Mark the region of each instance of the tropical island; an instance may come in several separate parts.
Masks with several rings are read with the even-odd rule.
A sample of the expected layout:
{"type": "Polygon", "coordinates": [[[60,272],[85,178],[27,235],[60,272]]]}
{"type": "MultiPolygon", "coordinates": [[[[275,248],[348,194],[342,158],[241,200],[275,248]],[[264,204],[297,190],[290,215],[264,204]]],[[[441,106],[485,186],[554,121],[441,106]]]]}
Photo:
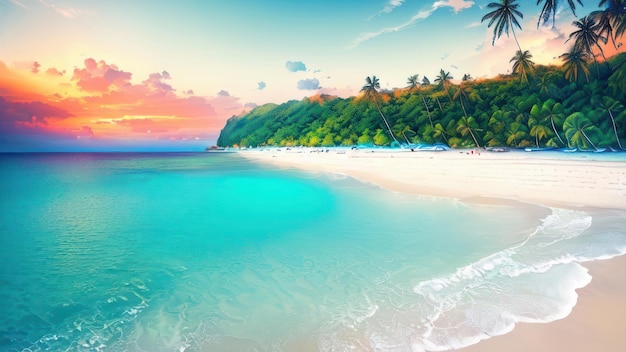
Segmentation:
{"type": "MultiPolygon", "coordinates": [[[[622,150],[626,142],[626,110],[623,103],[626,99],[626,52],[606,58],[602,46],[611,45],[618,49],[625,29],[622,5],[612,3],[605,10],[594,12],[572,23],[577,30],[571,33],[563,47],[570,46],[560,57],[562,65],[539,65],[532,62],[532,54],[517,43],[519,49],[511,59],[511,73],[491,78],[474,79],[469,72],[457,80],[443,69],[431,80],[427,75],[408,75],[406,87],[380,91],[380,77],[367,77],[360,95],[346,99],[327,95],[319,95],[280,104],[264,104],[243,115],[229,118],[216,143],[221,147],[296,146],[323,147],[365,145],[397,147],[401,145],[444,143],[453,148],[492,147],[533,148],[567,148],[571,150],[622,150]]],[[[516,19],[522,16],[514,0],[488,4],[492,10],[481,19],[494,25],[494,40],[520,26],[516,19]]],[[[539,17],[544,24],[555,18],[556,2],[547,1],[539,17]]]]}

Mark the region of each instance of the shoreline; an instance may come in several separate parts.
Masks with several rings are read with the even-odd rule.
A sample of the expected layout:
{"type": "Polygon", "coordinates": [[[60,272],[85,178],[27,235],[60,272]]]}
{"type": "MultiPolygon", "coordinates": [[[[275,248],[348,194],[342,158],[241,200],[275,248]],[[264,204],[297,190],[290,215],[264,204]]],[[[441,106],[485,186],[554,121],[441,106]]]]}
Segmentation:
{"type": "Polygon", "coordinates": [[[344,174],[365,182],[373,183],[388,190],[412,194],[458,199],[478,197],[508,199],[549,206],[579,209],[589,207],[593,208],[626,210],[626,162],[535,158],[520,152],[467,154],[454,151],[438,152],[403,152],[359,150],[346,150],[326,152],[302,151],[280,151],[269,149],[261,151],[243,151],[237,153],[248,159],[271,163],[280,167],[291,167],[316,172],[328,172],[344,174]]]}
{"type": "MultiPolygon", "coordinates": [[[[267,150],[263,151],[245,151],[237,153],[249,160],[272,164],[282,168],[295,168],[314,172],[343,174],[397,192],[454,199],[471,204],[504,205],[517,203],[582,210],[598,214],[614,211],[621,212],[626,211],[626,163],[601,161],[538,158],[518,153],[493,153],[469,154],[453,152],[388,152],[373,153],[365,151],[293,152],[267,150]]],[[[495,336],[458,350],[470,352],[523,351],[550,351],[561,350],[573,352],[594,350],[611,351],[626,351],[626,337],[623,332],[626,322],[626,254],[606,260],[598,260],[582,263],[592,277],[591,284],[576,290],[579,299],[568,316],[562,319],[546,323],[517,323],[512,331],[503,335],[495,336]]]]}

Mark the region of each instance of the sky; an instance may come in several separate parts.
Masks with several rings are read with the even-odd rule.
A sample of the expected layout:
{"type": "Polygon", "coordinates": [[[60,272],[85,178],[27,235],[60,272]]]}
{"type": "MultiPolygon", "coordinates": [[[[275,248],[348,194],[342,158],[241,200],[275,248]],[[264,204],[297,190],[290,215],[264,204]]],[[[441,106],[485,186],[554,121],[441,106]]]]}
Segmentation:
{"type": "MultiPolygon", "coordinates": [[[[0,0],[0,151],[73,151],[200,150],[214,144],[227,119],[267,103],[279,103],[321,94],[328,94],[345,98],[358,94],[368,76],[377,75],[383,89],[406,88],[408,77],[415,74],[433,80],[442,68],[458,80],[465,74],[478,78],[487,78],[511,71],[510,59],[518,49],[513,37],[504,35],[492,44],[493,30],[480,20],[489,10],[485,7],[491,0],[316,0],[193,0],[166,1],[156,0],[0,0]]],[[[535,0],[518,1],[524,17],[516,34],[523,50],[529,50],[536,64],[559,64],[558,56],[568,50],[570,43],[565,43],[572,30],[572,21],[597,9],[597,1],[584,0],[574,16],[568,8],[559,9],[555,25],[536,26],[540,9],[535,0]]]]}

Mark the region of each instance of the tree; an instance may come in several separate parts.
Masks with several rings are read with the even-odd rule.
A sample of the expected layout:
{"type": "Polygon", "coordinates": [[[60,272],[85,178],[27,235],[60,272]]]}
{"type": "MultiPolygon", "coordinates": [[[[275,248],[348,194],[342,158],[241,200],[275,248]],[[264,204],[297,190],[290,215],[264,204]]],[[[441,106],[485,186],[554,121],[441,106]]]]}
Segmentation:
{"type": "Polygon", "coordinates": [[[466,81],[473,80],[473,76],[472,78],[471,74],[464,74],[462,78],[462,81],[466,81]]]}
{"type": "Polygon", "coordinates": [[[626,92],[626,54],[620,54],[613,62],[613,72],[608,80],[609,85],[612,89],[616,95],[620,92],[626,92]]]}
{"type": "Polygon", "coordinates": [[[437,123],[434,127],[433,138],[438,139],[436,138],[443,137],[447,145],[449,145],[446,131],[441,124],[442,123],[437,123]]]}
{"type": "Polygon", "coordinates": [[[618,101],[609,96],[605,96],[601,97],[596,95],[591,97],[591,101],[593,105],[597,106],[603,110],[606,110],[611,120],[614,131],[616,141],[617,141],[619,149],[623,149],[618,134],[614,116],[612,111],[619,110],[623,110],[624,106],[618,101]]]}
{"type": "Polygon", "coordinates": [[[369,77],[369,75],[366,79],[366,85],[364,85],[360,91],[365,92],[365,96],[369,99],[373,100],[377,109],[385,124],[391,136],[396,143],[399,143],[393,133],[391,129],[387,120],[383,114],[379,106],[378,99],[378,90],[380,87],[379,79],[375,76],[369,77]]]}
{"type": "Polygon", "coordinates": [[[515,56],[509,61],[514,63],[512,67],[513,72],[519,74],[521,81],[527,83],[530,88],[528,76],[534,74],[534,62],[530,60],[532,56],[527,49],[525,52],[517,51],[515,56]]]}
{"type": "Polygon", "coordinates": [[[479,148],[481,147],[476,138],[474,132],[477,126],[476,120],[472,117],[467,117],[463,116],[458,120],[456,131],[464,137],[469,133],[471,136],[476,146],[479,148]]]}
{"type": "Polygon", "coordinates": [[[408,125],[406,125],[401,132],[403,137],[404,137],[406,141],[409,146],[412,144],[406,135],[407,132],[409,132],[413,134],[416,134],[416,132],[412,130],[411,129],[408,125]]]}
{"type": "Polygon", "coordinates": [[[526,137],[527,133],[525,126],[518,122],[512,121],[508,127],[505,132],[505,136],[507,137],[507,144],[516,147],[520,147],[520,141],[526,137]]]}
{"type": "Polygon", "coordinates": [[[587,141],[594,149],[598,149],[589,138],[585,132],[593,129],[593,126],[590,120],[581,112],[575,112],[566,118],[563,128],[564,128],[566,138],[568,139],[570,147],[575,147],[583,150],[588,148],[587,141]]]}
{"type": "MultiPolygon", "coordinates": [[[[560,4],[560,0],[538,0],[537,5],[539,5],[543,1],[545,1],[545,3],[540,14],[539,19],[537,23],[537,29],[543,20],[544,26],[550,18],[552,18],[552,27],[555,28],[556,12],[560,4]]],[[[573,14],[576,16],[575,9],[576,11],[576,5],[573,0],[568,0],[568,4],[573,14]]],[[[581,0],[576,1],[582,6],[581,0]]]]}
{"type": "Polygon", "coordinates": [[[593,51],[594,46],[598,48],[605,62],[606,60],[602,47],[600,46],[600,42],[606,43],[608,39],[598,34],[600,29],[592,16],[586,16],[572,23],[572,25],[578,29],[572,32],[566,42],[572,39],[575,39],[574,46],[589,54],[593,59],[596,64],[596,70],[599,77],[599,69],[597,65],[597,61],[593,51]]]}
{"type": "Polygon", "coordinates": [[[463,83],[462,81],[458,88],[455,92],[453,98],[455,100],[459,100],[461,104],[462,109],[466,118],[468,117],[466,109],[464,104],[464,100],[468,100],[468,89],[463,83]]]}
{"type": "Polygon", "coordinates": [[[531,115],[529,119],[528,125],[530,129],[530,136],[535,137],[536,146],[540,148],[540,141],[545,138],[549,135],[550,131],[549,127],[545,125],[547,119],[549,118],[541,114],[541,109],[535,104],[531,110],[531,115]]]}
{"type": "Polygon", "coordinates": [[[494,34],[492,42],[492,46],[495,45],[495,40],[501,36],[503,32],[509,35],[509,28],[510,28],[518,47],[521,52],[522,50],[517,38],[514,29],[515,26],[522,30],[521,26],[518,21],[517,17],[523,18],[523,14],[517,9],[520,5],[516,3],[516,0],[501,0],[500,3],[489,3],[487,7],[494,10],[485,15],[481,20],[481,23],[486,20],[490,20],[488,24],[488,28],[491,27],[494,22],[496,22],[494,29],[494,34]]]}
{"type": "Polygon", "coordinates": [[[429,81],[428,77],[424,76],[422,79],[422,83],[420,83],[424,86],[427,86],[431,84],[430,79],[429,81]]]}
{"type": "Polygon", "coordinates": [[[579,72],[582,72],[585,76],[587,84],[589,81],[589,75],[590,73],[586,63],[589,61],[589,54],[585,51],[578,47],[574,46],[571,47],[569,52],[565,53],[560,56],[564,63],[563,62],[564,77],[569,80],[573,82],[577,82],[578,78],[579,72]]]}
{"type": "Polygon", "coordinates": [[[595,11],[590,14],[598,24],[598,35],[605,35],[606,39],[611,39],[616,49],[620,45],[615,41],[622,36],[626,30],[626,2],[623,0],[601,0],[598,6],[606,8],[602,11],[595,11]]]}
{"type": "Polygon", "coordinates": [[[407,79],[408,88],[411,90],[413,90],[419,87],[420,83],[419,82],[419,75],[417,74],[410,76],[407,79]]]}
{"type": "Polygon", "coordinates": [[[441,68],[440,73],[436,78],[435,81],[436,82],[445,90],[447,95],[448,95],[449,101],[452,101],[452,99],[449,92],[449,88],[451,84],[451,80],[455,77],[450,76],[450,72],[446,72],[442,69],[441,68]]]}

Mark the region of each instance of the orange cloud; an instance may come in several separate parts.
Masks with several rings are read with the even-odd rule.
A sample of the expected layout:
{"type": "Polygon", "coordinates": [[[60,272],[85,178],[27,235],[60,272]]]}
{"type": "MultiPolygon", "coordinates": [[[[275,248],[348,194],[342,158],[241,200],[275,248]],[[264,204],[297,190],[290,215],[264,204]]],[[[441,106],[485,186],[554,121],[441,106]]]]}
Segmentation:
{"type": "MultiPolygon", "coordinates": [[[[41,66],[36,61],[15,64],[11,69],[0,60],[0,124],[3,134],[24,135],[29,133],[44,138],[52,138],[136,140],[203,140],[208,144],[207,138],[215,138],[227,119],[250,109],[225,91],[220,91],[215,97],[201,97],[188,90],[180,93],[170,84],[172,78],[167,71],[153,73],[139,83],[134,83],[132,74],[104,61],[87,58],[81,67],[74,68],[70,78],[57,68],[42,69],[45,75],[38,75],[41,66]]],[[[0,137],[0,151],[4,147],[0,137]]]]}

